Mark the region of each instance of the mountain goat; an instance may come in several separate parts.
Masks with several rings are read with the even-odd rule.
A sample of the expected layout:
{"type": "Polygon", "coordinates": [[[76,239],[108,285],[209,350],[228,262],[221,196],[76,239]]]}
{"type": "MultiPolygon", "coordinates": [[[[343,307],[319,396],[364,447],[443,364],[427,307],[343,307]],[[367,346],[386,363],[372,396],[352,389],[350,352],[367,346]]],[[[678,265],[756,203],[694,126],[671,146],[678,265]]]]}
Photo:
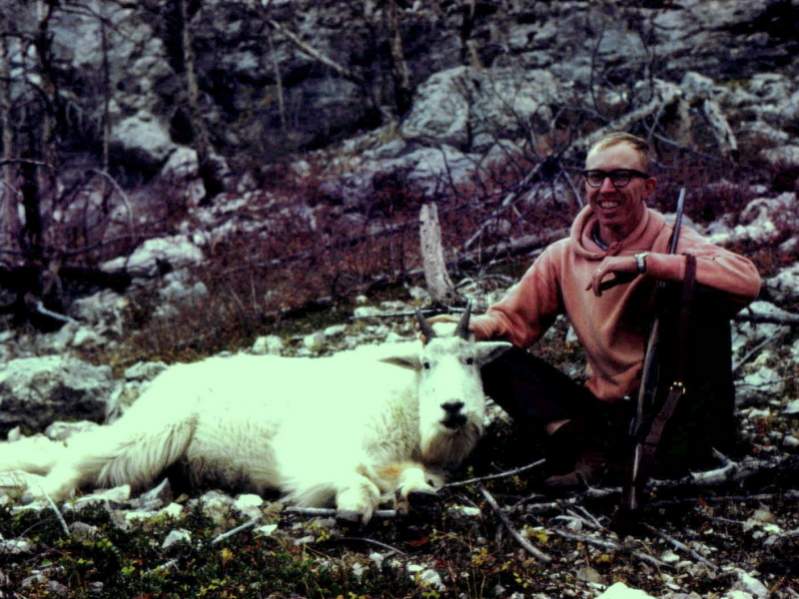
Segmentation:
{"type": "Polygon", "coordinates": [[[63,500],[81,486],[148,485],[172,463],[184,466],[193,485],[220,484],[230,488],[260,492],[275,488],[290,502],[304,506],[323,506],[333,501],[340,517],[367,522],[382,500],[405,500],[410,492],[434,492],[437,471],[458,465],[470,453],[483,431],[485,403],[479,368],[511,346],[505,342],[475,342],[468,337],[468,309],[452,335],[437,336],[427,321],[417,314],[426,343],[402,342],[390,354],[387,346],[367,347],[318,358],[237,355],[172,366],[155,378],[142,396],[115,423],[70,437],[66,446],[51,443],[45,451],[23,452],[21,441],[0,445],[0,470],[22,470],[39,474],[40,489],[31,484],[28,492],[63,500]]]}

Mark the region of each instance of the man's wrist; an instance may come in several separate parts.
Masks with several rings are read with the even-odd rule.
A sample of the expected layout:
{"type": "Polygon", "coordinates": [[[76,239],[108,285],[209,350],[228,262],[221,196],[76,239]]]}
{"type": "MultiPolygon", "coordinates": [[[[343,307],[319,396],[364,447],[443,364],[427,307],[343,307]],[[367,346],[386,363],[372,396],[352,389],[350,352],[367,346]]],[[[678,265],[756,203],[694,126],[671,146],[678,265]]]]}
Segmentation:
{"type": "Polygon", "coordinates": [[[642,274],[646,273],[647,269],[647,258],[650,252],[642,252],[634,255],[635,260],[638,274],[642,274]]]}

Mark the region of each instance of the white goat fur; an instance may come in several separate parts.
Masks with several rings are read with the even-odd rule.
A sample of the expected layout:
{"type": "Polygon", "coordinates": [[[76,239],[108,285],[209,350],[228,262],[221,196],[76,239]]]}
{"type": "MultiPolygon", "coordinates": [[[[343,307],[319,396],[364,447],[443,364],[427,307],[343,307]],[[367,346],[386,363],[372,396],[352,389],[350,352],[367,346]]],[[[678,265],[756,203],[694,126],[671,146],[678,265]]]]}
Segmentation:
{"type": "Polygon", "coordinates": [[[81,486],[111,486],[127,484],[140,489],[153,482],[164,469],[179,460],[185,464],[194,485],[220,484],[232,488],[260,492],[275,488],[297,505],[322,506],[333,501],[341,516],[368,521],[377,505],[388,499],[406,500],[410,492],[434,492],[440,469],[460,464],[482,434],[485,404],[478,368],[510,346],[503,342],[477,342],[450,336],[432,338],[424,347],[417,342],[362,348],[322,358],[294,358],[240,355],[172,366],[157,377],[127,412],[115,423],[70,437],[67,445],[28,440],[40,444],[34,452],[25,451],[25,440],[0,445],[0,471],[21,470],[42,474],[40,489],[30,487],[29,492],[63,500],[81,486]],[[461,426],[444,426],[447,415],[442,404],[463,402],[461,426]]]}

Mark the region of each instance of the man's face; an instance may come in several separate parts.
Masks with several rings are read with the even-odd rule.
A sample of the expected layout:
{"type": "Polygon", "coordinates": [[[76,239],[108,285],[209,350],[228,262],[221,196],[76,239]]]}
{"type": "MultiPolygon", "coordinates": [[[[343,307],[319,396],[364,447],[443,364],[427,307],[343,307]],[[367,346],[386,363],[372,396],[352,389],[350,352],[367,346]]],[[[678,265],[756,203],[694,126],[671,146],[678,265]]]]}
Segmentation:
{"type": "MultiPolygon", "coordinates": [[[[633,177],[623,187],[615,186],[609,177],[605,177],[598,189],[585,183],[585,192],[587,201],[598,218],[602,238],[607,242],[619,241],[631,233],[642,218],[645,210],[644,200],[654,192],[656,183],[655,178],[633,177]]],[[[608,172],[619,170],[643,171],[643,161],[638,151],[628,144],[623,142],[589,154],[586,160],[586,171],[598,170],[608,172]]]]}

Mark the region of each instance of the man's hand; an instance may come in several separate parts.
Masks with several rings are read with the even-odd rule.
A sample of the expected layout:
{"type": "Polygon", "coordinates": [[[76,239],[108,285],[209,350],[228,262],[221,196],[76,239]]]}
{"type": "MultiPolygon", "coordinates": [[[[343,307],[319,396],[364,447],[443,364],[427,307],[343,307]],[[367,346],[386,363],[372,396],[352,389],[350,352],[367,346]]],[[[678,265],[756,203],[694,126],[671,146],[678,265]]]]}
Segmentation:
{"type": "Polygon", "coordinates": [[[586,291],[592,290],[597,297],[601,296],[602,291],[615,283],[629,282],[634,276],[638,274],[638,265],[635,256],[608,256],[603,259],[595,271],[590,282],[586,287],[586,291]],[[603,279],[606,279],[608,275],[615,275],[615,279],[608,279],[603,283],[603,279]]]}

